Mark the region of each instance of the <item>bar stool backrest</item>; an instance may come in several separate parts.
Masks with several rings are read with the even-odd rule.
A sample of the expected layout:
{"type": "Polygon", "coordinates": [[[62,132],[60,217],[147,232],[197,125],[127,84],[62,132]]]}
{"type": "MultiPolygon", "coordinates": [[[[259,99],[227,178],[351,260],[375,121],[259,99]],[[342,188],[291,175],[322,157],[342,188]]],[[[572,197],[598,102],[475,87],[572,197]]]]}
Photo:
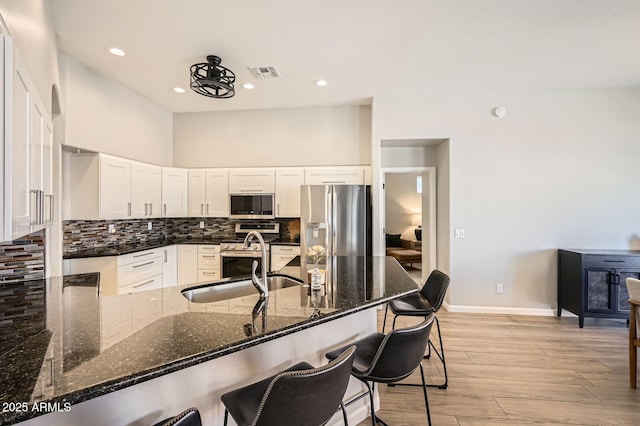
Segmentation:
{"type": "Polygon", "coordinates": [[[349,382],[355,351],[355,346],[351,346],[342,353],[340,357],[323,366],[313,369],[284,372],[279,374],[274,378],[262,399],[257,415],[253,423],[254,426],[281,425],[304,425],[315,426],[324,424],[333,416],[341,403],[349,382]]]}
{"type": "Polygon", "coordinates": [[[371,365],[368,370],[364,375],[368,378],[377,382],[392,383],[403,379],[409,376],[420,364],[423,358],[428,342],[430,333],[435,315],[430,314],[423,322],[415,326],[393,330],[386,335],[377,352],[371,365]]]}
{"type": "Polygon", "coordinates": [[[420,293],[431,305],[433,309],[433,312],[437,312],[441,307],[444,301],[444,298],[449,285],[450,280],[449,276],[440,271],[435,268],[430,274],[420,292],[420,293]]]}

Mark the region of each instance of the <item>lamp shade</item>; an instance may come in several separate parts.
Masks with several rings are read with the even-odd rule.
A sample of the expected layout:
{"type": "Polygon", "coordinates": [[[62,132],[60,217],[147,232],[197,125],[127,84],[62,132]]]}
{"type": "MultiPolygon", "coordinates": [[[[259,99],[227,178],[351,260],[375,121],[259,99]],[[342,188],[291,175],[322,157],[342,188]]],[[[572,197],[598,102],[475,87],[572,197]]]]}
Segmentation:
{"type": "Polygon", "coordinates": [[[412,216],[411,223],[412,226],[421,226],[422,222],[422,215],[420,214],[416,214],[412,216]]]}

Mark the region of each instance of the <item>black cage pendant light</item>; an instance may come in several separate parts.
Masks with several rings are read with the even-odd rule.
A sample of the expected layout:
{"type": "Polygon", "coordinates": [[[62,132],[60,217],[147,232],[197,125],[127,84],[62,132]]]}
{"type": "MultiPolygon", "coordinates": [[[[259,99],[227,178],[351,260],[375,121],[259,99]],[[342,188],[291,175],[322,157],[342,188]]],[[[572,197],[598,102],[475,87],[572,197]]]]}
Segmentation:
{"type": "Polygon", "coordinates": [[[191,79],[190,87],[194,91],[204,96],[216,98],[230,98],[234,96],[235,92],[234,84],[235,82],[235,74],[230,70],[220,65],[221,61],[220,57],[210,54],[207,58],[208,63],[200,63],[192,65],[190,69],[191,79]]]}

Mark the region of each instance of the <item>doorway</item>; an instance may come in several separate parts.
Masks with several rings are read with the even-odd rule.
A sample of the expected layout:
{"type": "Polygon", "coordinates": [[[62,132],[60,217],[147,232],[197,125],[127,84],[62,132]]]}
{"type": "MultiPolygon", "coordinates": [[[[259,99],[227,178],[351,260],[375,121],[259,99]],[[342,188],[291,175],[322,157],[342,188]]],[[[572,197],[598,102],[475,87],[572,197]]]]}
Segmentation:
{"type": "Polygon", "coordinates": [[[401,239],[410,244],[408,248],[422,252],[421,261],[416,268],[411,268],[414,264],[409,262],[408,272],[421,283],[425,281],[428,275],[436,266],[436,167],[387,167],[382,169],[384,196],[384,228],[386,234],[400,234],[401,239]],[[419,269],[420,273],[411,269],[419,269]]]}

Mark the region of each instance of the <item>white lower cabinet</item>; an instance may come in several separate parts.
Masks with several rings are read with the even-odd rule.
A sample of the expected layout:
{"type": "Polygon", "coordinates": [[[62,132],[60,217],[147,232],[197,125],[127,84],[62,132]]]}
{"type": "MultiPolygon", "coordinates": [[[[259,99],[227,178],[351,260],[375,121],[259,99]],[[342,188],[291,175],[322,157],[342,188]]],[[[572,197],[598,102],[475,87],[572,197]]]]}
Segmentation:
{"type": "Polygon", "coordinates": [[[193,283],[198,282],[198,252],[197,245],[177,245],[177,281],[178,285],[192,284],[193,283]]]}
{"type": "Polygon", "coordinates": [[[197,260],[198,268],[198,274],[197,281],[202,282],[211,281],[220,279],[220,245],[198,245],[198,262],[197,260]]]}
{"type": "Polygon", "coordinates": [[[271,245],[271,266],[270,271],[277,271],[281,269],[297,256],[301,255],[300,254],[300,246],[280,245],[271,245]]]}
{"type": "Polygon", "coordinates": [[[162,288],[163,258],[163,254],[162,249],[153,249],[121,256],[118,256],[118,271],[117,275],[118,289],[117,294],[123,294],[153,289],[162,288]]]}
{"type": "Polygon", "coordinates": [[[177,245],[171,245],[162,248],[163,252],[163,287],[167,287],[176,286],[178,283],[178,268],[177,249],[177,245]]]}

